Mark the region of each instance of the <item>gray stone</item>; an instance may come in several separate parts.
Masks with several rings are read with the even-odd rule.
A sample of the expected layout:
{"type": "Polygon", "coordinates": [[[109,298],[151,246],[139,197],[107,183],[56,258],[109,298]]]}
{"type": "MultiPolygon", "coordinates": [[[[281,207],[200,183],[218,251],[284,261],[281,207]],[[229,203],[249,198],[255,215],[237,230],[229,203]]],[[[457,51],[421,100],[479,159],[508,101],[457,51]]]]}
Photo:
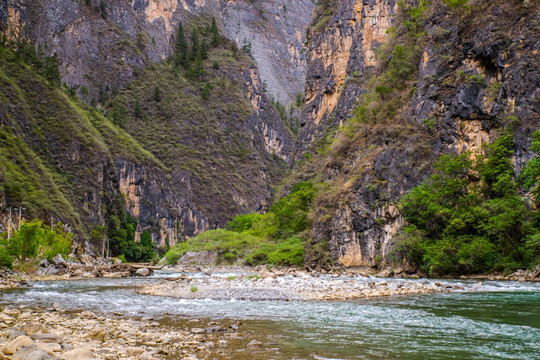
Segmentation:
{"type": "Polygon", "coordinates": [[[52,259],[52,263],[57,266],[64,266],[66,265],[66,261],[63,258],[61,254],[58,254],[52,259]]]}
{"type": "Polygon", "coordinates": [[[150,274],[150,270],[146,268],[140,268],[142,269],[137,269],[135,273],[136,276],[146,277],[147,276],[150,274]]]}
{"type": "Polygon", "coordinates": [[[262,342],[256,340],[252,340],[247,346],[250,348],[261,348],[262,346],[262,342]]]}
{"type": "Polygon", "coordinates": [[[43,334],[33,334],[29,336],[34,340],[45,342],[56,343],[62,343],[64,338],[56,334],[50,333],[45,333],[43,334]]]}
{"type": "Polygon", "coordinates": [[[12,356],[11,360],[51,360],[56,358],[51,356],[47,351],[40,349],[35,345],[24,347],[15,352],[12,356]]]}
{"type": "Polygon", "coordinates": [[[95,360],[96,358],[95,356],[90,349],[86,348],[77,348],[79,349],[74,349],[66,352],[62,355],[65,360],[95,360]]]}

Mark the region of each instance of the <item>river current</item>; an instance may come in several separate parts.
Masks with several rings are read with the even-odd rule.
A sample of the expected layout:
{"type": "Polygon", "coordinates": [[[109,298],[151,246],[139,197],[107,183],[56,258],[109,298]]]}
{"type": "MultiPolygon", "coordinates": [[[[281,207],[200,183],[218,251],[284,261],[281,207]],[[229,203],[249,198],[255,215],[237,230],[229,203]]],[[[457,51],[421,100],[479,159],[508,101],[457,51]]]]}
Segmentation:
{"type": "MultiPolygon", "coordinates": [[[[134,317],[153,317],[171,326],[183,324],[191,318],[241,320],[243,329],[259,335],[281,350],[279,358],[288,359],[540,359],[540,283],[529,283],[486,281],[473,292],[465,292],[366,299],[345,302],[335,301],[308,302],[216,300],[188,300],[140,295],[135,292],[134,285],[160,281],[164,277],[178,275],[165,272],[157,272],[152,278],[97,279],[45,282],[34,282],[32,287],[0,292],[0,306],[19,305],[49,307],[56,301],[69,310],[89,310],[105,314],[119,313],[134,317]]],[[[470,286],[472,282],[455,280],[450,282],[470,286]]],[[[203,274],[189,274],[196,278],[203,274]]]]}

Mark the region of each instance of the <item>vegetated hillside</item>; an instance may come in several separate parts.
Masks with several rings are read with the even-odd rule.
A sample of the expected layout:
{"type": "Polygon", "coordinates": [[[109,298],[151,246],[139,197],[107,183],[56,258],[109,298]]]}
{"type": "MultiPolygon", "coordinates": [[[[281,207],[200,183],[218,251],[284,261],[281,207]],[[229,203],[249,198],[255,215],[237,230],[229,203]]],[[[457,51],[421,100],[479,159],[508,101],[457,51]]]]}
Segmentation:
{"type": "MultiPolygon", "coordinates": [[[[484,145],[508,134],[512,138],[510,181],[515,181],[535,153],[531,149],[532,133],[540,127],[540,86],[538,53],[540,27],[539,3],[529,1],[427,1],[400,3],[380,0],[373,3],[340,1],[328,1],[320,4],[316,24],[309,33],[308,81],[299,144],[308,151],[299,154],[292,182],[313,178],[322,186],[312,211],[313,225],[307,259],[310,264],[320,263],[321,254],[330,253],[332,259],[345,266],[372,266],[389,264],[391,255],[406,220],[400,210],[402,197],[434,172],[433,164],[441,155],[471,151],[472,158],[486,151],[484,145]],[[377,61],[372,61],[366,43],[384,31],[385,42],[375,53],[377,61]],[[335,62],[345,55],[347,61],[335,62]]],[[[506,264],[511,268],[527,266],[530,262],[518,260],[527,237],[522,236],[516,246],[521,247],[506,264]]],[[[518,220],[514,225],[535,226],[532,215],[518,220]]],[[[494,270],[492,265],[479,268],[462,268],[459,272],[494,270]]],[[[503,237],[486,237],[492,243],[514,240],[503,237]]],[[[470,182],[490,186],[485,179],[475,179],[472,171],[470,182]]],[[[415,271],[418,264],[407,260],[408,270],[415,271]]],[[[458,247],[440,253],[450,256],[458,247]]],[[[527,193],[515,183],[514,187],[523,195],[527,193]]],[[[483,194],[487,202],[496,198],[483,194]]]]}
{"type": "Polygon", "coordinates": [[[2,150],[10,160],[3,163],[2,202],[3,208],[23,205],[27,209],[23,217],[61,221],[76,233],[75,241],[92,240],[100,247],[105,233],[116,242],[137,241],[146,231],[159,246],[172,244],[196,233],[223,224],[237,213],[265,209],[272,187],[286,169],[293,137],[267,99],[256,66],[250,57],[221,35],[210,17],[200,17],[186,27],[186,43],[190,64],[183,67],[177,64],[175,55],[168,61],[150,65],[136,74],[135,81],[122,91],[103,91],[98,100],[84,106],[77,96],[87,97],[87,89],[59,85],[60,77],[57,69],[53,79],[47,79],[47,65],[56,69],[58,58],[45,56],[22,38],[7,43],[2,49],[3,88],[2,131],[6,132],[6,143],[2,150]],[[17,147],[23,149],[29,160],[24,161],[11,150],[17,147]],[[190,36],[191,32],[199,34],[197,47],[190,36]]]}
{"type": "MultiPolygon", "coordinates": [[[[211,21],[201,21],[198,25],[192,23],[184,29],[184,35],[190,42],[185,55],[186,60],[173,60],[150,66],[142,72],[137,79],[105,103],[114,120],[150,151],[167,167],[172,178],[180,180],[180,187],[174,190],[181,193],[185,204],[189,204],[208,216],[210,227],[225,224],[233,215],[256,210],[265,212],[273,184],[277,184],[288,167],[287,163],[292,149],[292,136],[264,95],[256,65],[246,52],[239,50],[234,42],[219,39],[220,44],[211,45],[213,41],[209,29],[211,21]],[[198,45],[194,48],[194,35],[198,45]]],[[[128,195],[135,202],[149,201],[128,188],[128,195]]],[[[141,221],[153,221],[145,214],[138,214],[141,221]]]]}
{"type": "Polygon", "coordinates": [[[58,85],[59,78],[52,73],[42,72],[48,79],[41,75],[25,61],[43,64],[40,59],[26,57],[24,49],[16,54],[4,44],[0,49],[0,75],[1,87],[0,126],[2,146],[0,197],[3,210],[9,207],[25,207],[24,219],[41,218],[55,223],[61,221],[79,236],[87,235],[94,226],[102,222],[103,217],[111,208],[114,196],[119,195],[118,182],[115,161],[121,159],[127,163],[136,163],[153,169],[157,176],[162,176],[164,167],[152,154],[145,150],[125,132],[114,125],[99,112],[87,108],[65,94],[58,85]]]}

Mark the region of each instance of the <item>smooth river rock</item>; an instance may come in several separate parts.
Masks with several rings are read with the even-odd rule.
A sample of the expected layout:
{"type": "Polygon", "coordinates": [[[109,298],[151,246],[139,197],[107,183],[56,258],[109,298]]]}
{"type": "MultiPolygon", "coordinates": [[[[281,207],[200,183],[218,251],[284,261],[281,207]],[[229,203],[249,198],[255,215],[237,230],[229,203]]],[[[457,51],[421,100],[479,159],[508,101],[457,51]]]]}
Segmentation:
{"type": "Polygon", "coordinates": [[[61,356],[67,360],[95,360],[96,358],[95,356],[90,349],[84,348],[80,348],[78,349],[74,349],[66,352],[61,356]]]}
{"type": "Polygon", "coordinates": [[[3,350],[4,354],[9,355],[10,355],[14,354],[17,350],[23,347],[32,345],[34,342],[30,337],[23,335],[22,335],[10,341],[5,345],[3,350]]]}
{"type": "Polygon", "coordinates": [[[137,276],[145,277],[149,275],[150,273],[149,269],[145,268],[141,268],[136,271],[135,274],[137,276]]]}

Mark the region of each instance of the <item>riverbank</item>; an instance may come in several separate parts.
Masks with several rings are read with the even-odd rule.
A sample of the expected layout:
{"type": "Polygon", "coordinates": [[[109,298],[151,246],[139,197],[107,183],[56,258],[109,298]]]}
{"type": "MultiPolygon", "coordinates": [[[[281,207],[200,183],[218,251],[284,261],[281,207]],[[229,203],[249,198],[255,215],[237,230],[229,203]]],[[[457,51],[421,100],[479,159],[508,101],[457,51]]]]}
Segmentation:
{"type": "MultiPolygon", "coordinates": [[[[252,268],[237,269],[223,268],[223,273],[214,268],[201,272],[176,273],[168,271],[156,271],[152,277],[102,278],[32,282],[32,286],[0,292],[0,313],[3,307],[24,312],[31,310],[32,314],[22,315],[25,320],[12,315],[2,327],[0,343],[6,345],[12,330],[25,331],[19,325],[42,324],[50,334],[65,335],[60,347],[65,341],[76,349],[89,347],[95,358],[104,359],[116,351],[128,358],[169,359],[218,359],[290,359],[337,358],[342,359],[365,358],[366,353],[373,354],[372,358],[429,358],[436,351],[440,359],[500,357],[502,353],[512,355],[505,358],[529,358],[538,348],[537,331],[539,283],[521,282],[454,280],[440,281],[439,286],[452,285],[452,290],[441,294],[371,297],[348,301],[243,301],[237,299],[182,299],[168,296],[158,297],[139,294],[134,290],[150,287],[169,278],[187,277],[199,289],[190,293],[196,294],[205,287],[198,282],[205,279],[223,281],[248,280],[259,286],[264,279],[257,277],[252,268]],[[200,348],[174,348],[174,342],[186,343],[195,338],[200,348]],[[107,333],[104,341],[91,339],[89,333],[104,328],[107,333]],[[417,339],[425,339],[425,329],[430,329],[433,339],[431,345],[417,339]],[[158,342],[158,336],[173,336],[173,345],[158,342]],[[128,355],[127,347],[137,348],[138,355],[128,355]],[[150,354],[161,347],[169,353],[150,354]]],[[[436,285],[437,280],[419,279],[381,279],[348,275],[322,274],[320,279],[336,284],[355,282],[380,283],[386,281],[389,287],[400,284],[407,288],[415,283],[436,285]]],[[[297,276],[288,274],[275,277],[289,282],[297,276]]],[[[52,356],[62,358],[69,345],[52,356]]],[[[250,294],[252,288],[244,288],[250,294]]]]}
{"type": "MultiPolygon", "coordinates": [[[[335,267],[329,270],[316,271],[297,267],[231,266],[196,265],[154,266],[150,264],[134,264],[122,263],[115,259],[96,259],[86,256],[80,261],[65,260],[58,256],[50,263],[44,260],[38,264],[26,263],[33,266],[22,266],[28,270],[10,271],[0,268],[0,290],[11,289],[28,285],[33,281],[75,280],[97,278],[127,278],[135,276],[145,277],[151,275],[153,271],[163,269],[181,274],[199,272],[207,274],[234,273],[246,273],[246,279],[239,277],[220,284],[216,282],[220,277],[204,282],[204,291],[196,293],[190,282],[188,287],[181,283],[183,279],[179,277],[172,296],[187,298],[201,298],[205,294],[210,298],[221,298],[213,292],[227,290],[231,295],[226,298],[258,300],[285,299],[295,300],[344,299],[424,293],[435,293],[456,290],[451,286],[427,286],[419,287],[414,283],[395,288],[379,279],[417,279],[426,278],[426,274],[401,268],[387,268],[380,270],[371,267],[351,268],[335,267]],[[331,284],[325,284],[324,277],[336,278],[343,277],[373,278],[372,285],[347,283],[339,289],[333,289],[331,284]],[[314,283],[308,284],[266,280],[258,284],[257,279],[280,278],[288,276],[290,278],[313,279],[324,278],[318,284],[314,283]],[[246,294],[249,288],[253,294],[246,294]],[[247,279],[251,282],[240,281],[247,279]],[[247,275],[254,275],[248,279],[247,275]]],[[[460,276],[460,280],[540,282],[540,264],[532,270],[519,270],[509,275],[495,274],[468,275],[460,276]]],[[[148,289],[140,290],[152,295],[160,295],[171,290],[171,283],[164,283],[148,289]]],[[[458,278],[442,277],[453,281],[458,278]]]]}
{"type": "Polygon", "coordinates": [[[29,308],[25,306],[4,308],[0,313],[0,357],[15,360],[52,360],[56,359],[75,360],[107,359],[111,360],[126,359],[152,360],[157,359],[227,359],[234,358],[239,349],[247,349],[253,353],[261,349],[262,343],[254,339],[252,335],[242,333],[240,322],[223,320],[217,321],[204,321],[197,319],[186,319],[182,327],[166,325],[162,319],[158,321],[151,317],[127,318],[120,314],[102,315],[89,311],[66,311],[58,304],[49,309],[29,308]]]}

